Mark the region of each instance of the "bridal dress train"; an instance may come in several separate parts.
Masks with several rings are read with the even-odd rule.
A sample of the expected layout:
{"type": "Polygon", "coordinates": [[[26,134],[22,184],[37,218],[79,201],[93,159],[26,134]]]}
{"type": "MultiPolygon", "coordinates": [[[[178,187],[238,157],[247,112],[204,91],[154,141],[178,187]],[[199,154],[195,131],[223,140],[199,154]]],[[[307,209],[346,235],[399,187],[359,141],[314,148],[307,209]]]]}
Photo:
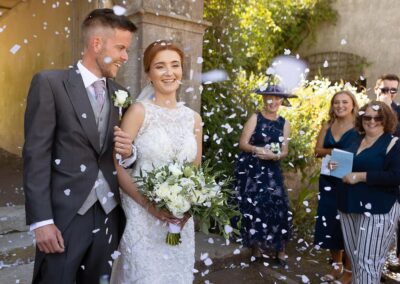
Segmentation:
{"type": "MultiPolygon", "coordinates": [[[[188,220],[181,233],[181,244],[176,246],[169,246],[165,241],[168,230],[168,226],[157,219],[150,214],[130,197],[122,191],[122,206],[125,212],[127,220],[126,227],[119,246],[120,255],[114,264],[111,283],[116,284],[134,283],[147,284],[161,284],[174,283],[185,284],[193,282],[194,255],[195,250],[194,235],[194,225],[192,217],[188,220]]],[[[173,160],[184,161],[194,161],[197,151],[197,146],[194,133],[194,111],[180,103],[174,109],[169,109],[158,106],[149,101],[142,101],[145,111],[145,116],[143,124],[135,140],[138,153],[138,158],[131,173],[132,178],[139,175],[140,171],[150,171],[155,167],[163,166],[173,160]]]]}

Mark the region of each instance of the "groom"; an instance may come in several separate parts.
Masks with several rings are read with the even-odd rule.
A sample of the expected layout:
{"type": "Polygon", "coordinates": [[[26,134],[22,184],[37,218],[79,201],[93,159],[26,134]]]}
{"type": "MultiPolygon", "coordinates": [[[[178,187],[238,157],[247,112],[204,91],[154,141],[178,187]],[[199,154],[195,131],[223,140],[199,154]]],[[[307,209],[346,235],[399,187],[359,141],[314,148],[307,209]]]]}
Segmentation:
{"type": "Polygon", "coordinates": [[[24,167],[23,172],[27,223],[35,233],[37,248],[34,268],[33,283],[98,283],[101,275],[110,274],[112,262],[122,230],[121,221],[125,219],[119,204],[119,194],[116,174],[113,161],[113,148],[125,159],[132,155],[132,139],[118,128],[118,109],[114,107],[112,98],[116,91],[125,89],[112,80],[122,64],[128,60],[127,50],[131,43],[135,26],[127,17],[115,15],[111,9],[96,9],[87,16],[82,25],[82,37],[84,48],[82,60],[69,70],[56,70],[40,72],[33,77],[28,96],[25,117],[25,142],[23,150],[24,167]]]}

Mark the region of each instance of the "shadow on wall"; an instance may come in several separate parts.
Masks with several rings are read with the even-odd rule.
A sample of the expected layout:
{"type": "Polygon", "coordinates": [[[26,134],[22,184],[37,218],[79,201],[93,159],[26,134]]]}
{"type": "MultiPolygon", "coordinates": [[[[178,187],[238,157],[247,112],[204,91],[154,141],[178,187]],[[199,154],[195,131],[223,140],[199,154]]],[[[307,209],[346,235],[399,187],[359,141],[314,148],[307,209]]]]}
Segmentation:
{"type": "Polygon", "coordinates": [[[10,153],[0,147],[0,207],[5,206],[19,205],[24,204],[24,196],[22,184],[22,160],[20,156],[10,153]]]}

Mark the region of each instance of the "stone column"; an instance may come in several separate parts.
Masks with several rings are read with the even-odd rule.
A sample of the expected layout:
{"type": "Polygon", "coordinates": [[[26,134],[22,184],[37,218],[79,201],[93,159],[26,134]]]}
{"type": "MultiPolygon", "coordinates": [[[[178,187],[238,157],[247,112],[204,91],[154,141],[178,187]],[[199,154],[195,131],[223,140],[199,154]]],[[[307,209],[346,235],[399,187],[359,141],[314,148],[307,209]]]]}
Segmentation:
{"type": "Polygon", "coordinates": [[[135,35],[129,55],[129,60],[120,71],[117,80],[123,85],[129,87],[131,94],[136,97],[147,82],[142,63],[143,53],[146,47],[155,40],[164,39],[172,40],[182,47],[185,53],[183,83],[179,91],[179,100],[186,102],[186,105],[197,111],[200,111],[201,101],[201,93],[202,51],[204,30],[209,24],[203,20],[203,0],[182,0],[178,1],[170,0],[121,0],[112,2],[116,5],[124,6],[127,10],[125,14],[137,25],[138,29],[135,35]]]}

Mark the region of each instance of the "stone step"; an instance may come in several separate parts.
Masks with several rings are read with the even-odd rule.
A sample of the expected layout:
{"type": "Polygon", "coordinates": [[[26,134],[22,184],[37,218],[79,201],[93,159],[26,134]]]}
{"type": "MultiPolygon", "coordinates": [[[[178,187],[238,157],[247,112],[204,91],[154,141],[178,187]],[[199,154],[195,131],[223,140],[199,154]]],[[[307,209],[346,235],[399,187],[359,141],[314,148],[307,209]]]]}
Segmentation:
{"type": "Polygon", "coordinates": [[[27,284],[31,283],[33,270],[33,262],[31,262],[31,263],[6,267],[1,268],[1,265],[0,268],[0,283],[8,284],[11,283],[27,284]]]}
{"type": "Polygon", "coordinates": [[[21,232],[28,231],[28,226],[26,226],[25,215],[25,209],[23,205],[16,205],[18,206],[0,207],[0,234],[4,234],[10,232],[18,231],[21,232]]]}
{"type": "MultiPolygon", "coordinates": [[[[250,256],[250,251],[236,243],[232,243],[226,244],[225,240],[221,237],[213,234],[207,235],[200,232],[196,232],[195,267],[200,274],[213,272],[224,268],[234,264],[238,265],[242,262],[249,262],[250,256]],[[212,263],[210,264],[210,259],[212,263]]],[[[4,235],[0,239],[0,244],[1,252],[7,250],[15,252],[16,258],[25,259],[25,262],[33,260],[25,255],[28,255],[33,258],[34,254],[33,237],[30,233],[16,233],[4,235]],[[15,236],[12,239],[10,235],[15,236]],[[22,255],[24,252],[25,256],[22,255]]],[[[33,263],[21,264],[17,261],[9,262],[0,258],[0,283],[30,283],[32,275],[33,267],[33,263]]]]}
{"type": "Polygon", "coordinates": [[[34,237],[31,232],[17,232],[13,233],[9,233],[4,235],[0,235],[0,260],[3,265],[9,265],[25,263],[33,261],[35,252],[34,237]]]}

